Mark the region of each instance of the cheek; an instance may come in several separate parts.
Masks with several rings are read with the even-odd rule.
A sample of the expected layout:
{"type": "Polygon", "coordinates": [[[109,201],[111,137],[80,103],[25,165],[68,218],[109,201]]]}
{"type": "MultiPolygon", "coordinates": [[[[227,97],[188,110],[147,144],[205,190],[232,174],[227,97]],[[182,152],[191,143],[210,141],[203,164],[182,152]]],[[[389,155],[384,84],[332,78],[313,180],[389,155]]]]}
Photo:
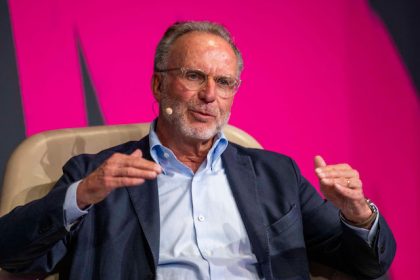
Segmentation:
{"type": "Polygon", "coordinates": [[[219,106],[221,114],[223,115],[228,114],[231,110],[231,109],[233,102],[233,98],[231,99],[226,100],[222,99],[219,103],[219,106]]]}
{"type": "Polygon", "coordinates": [[[197,98],[197,94],[194,92],[187,90],[181,86],[178,86],[177,88],[176,86],[172,92],[172,97],[176,100],[181,103],[188,103],[192,102],[197,98]]]}
{"type": "Polygon", "coordinates": [[[196,99],[194,94],[191,94],[185,91],[181,92],[178,92],[178,94],[174,94],[170,96],[174,104],[182,114],[186,113],[190,107],[195,107],[195,104],[197,104],[196,99]]]}

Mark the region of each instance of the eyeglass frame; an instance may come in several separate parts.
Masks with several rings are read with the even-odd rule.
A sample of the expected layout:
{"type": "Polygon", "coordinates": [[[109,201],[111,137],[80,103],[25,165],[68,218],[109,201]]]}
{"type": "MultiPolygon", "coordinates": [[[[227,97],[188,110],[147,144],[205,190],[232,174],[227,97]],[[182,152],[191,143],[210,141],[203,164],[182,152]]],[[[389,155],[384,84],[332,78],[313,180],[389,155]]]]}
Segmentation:
{"type": "Polygon", "coordinates": [[[213,79],[217,85],[223,89],[225,89],[221,84],[217,82],[217,78],[226,78],[231,79],[234,81],[234,85],[232,89],[228,88],[226,88],[232,92],[227,95],[223,96],[219,94],[218,95],[222,97],[227,98],[234,96],[238,90],[239,87],[241,83],[241,79],[235,78],[228,76],[215,76],[207,74],[207,73],[200,69],[195,69],[183,67],[173,67],[175,68],[161,69],[155,69],[156,74],[157,73],[165,73],[175,71],[180,71],[182,75],[183,79],[184,78],[187,71],[191,71],[202,74],[205,78],[205,80],[201,83],[199,87],[195,89],[188,88],[188,86],[184,85],[190,90],[201,90],[208,82],[209,76],[213,76],[213,79]]]}

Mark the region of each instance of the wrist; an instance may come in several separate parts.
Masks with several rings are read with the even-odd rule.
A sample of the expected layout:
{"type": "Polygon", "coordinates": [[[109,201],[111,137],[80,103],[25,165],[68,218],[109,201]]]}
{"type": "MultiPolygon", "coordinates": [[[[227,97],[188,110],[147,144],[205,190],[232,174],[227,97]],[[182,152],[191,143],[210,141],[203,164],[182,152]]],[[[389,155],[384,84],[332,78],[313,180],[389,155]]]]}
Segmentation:
{"type": "Polygon", "coordinates": [[[86,201],[84,193],[83,190],[83,185],[85,181],[83,180],[79,185],[76,191],[76,199],[77,205],[79,208],[79,209],[83,210],[87,208],[92,204],[86,201]]]}
{"type": "Polygon", "coordinates": [[[378,210],[376,205],[368,199],[365,199],[366,206],[368,207],[369,215],[359,216],[356,218],[352,218],[354,219],[348,218],[340,209],[340,216],[343,221],[350,225],[357,227],[363,228],[370,229],[378,214],[378,210]]]}

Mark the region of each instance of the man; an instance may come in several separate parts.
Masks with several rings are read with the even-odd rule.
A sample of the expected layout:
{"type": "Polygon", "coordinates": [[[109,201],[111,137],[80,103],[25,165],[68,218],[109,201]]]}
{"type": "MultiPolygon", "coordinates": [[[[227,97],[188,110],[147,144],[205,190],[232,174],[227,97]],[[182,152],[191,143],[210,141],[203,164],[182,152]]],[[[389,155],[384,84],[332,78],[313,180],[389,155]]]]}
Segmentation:
{"type": "Polygon", "coordinates": [[[10,271],[38,273],[60,272],[61,279],[309,279],[308,260],[324,263],[352,274],[361,279],[379,277],[388,269],[395,253],[395,241],[384,219],[364,196],[358,172],[346,164],[327,165],[319,155],[315,159],[316,171],[323,193],[329,202],[324,201],[301,175],[294,162],[289,158],[272,152],[245,148],[228,142],[221,132],[222,127],[227,123],[234,96],[239,86],[242,67],[242,57],[227,31],[221,25],[205,22],[184,22],[174,24],[167,31],[157,47],[152,85],[153,93],[159,104],[160,114],[151,127],[149,136],[137,142],[130,142],[106,150],[96,155],[81,155],[70,160],[64,167],[64,174],[52,191],[45,197],[15,210],[0,219],[0,266],[10,271]]]}

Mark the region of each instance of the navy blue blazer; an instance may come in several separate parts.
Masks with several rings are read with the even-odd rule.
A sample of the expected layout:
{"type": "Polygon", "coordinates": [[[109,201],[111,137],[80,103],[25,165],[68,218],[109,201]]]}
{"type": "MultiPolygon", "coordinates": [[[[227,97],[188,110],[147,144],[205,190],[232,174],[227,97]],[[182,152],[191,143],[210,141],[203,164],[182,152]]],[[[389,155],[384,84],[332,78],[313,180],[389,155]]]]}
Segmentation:
{"type": "MultiPolygon", "coordinates": [[[[103,151],[95,155],[80,155],[69,160],[63,168],[63,175],[50,193],[43,198],[17,208],[0,219],[0,267],[12,272],[41,274],[60,272],[60,279],[88,280],[93,279],[154,279],[159,255],[159,206],[156,180],[147,181],[140,186],[116,189],[103,201],[93,206],[85,216],[68,232],[64,226],[63,204],[67,187],[72,183],[83,178],[116,152],[128,154],[138,148],[142,150],[144,157],[150,159],[148,136],[137,142],[129,142],[103,151]]],[[[396,246],[393,236],[383,217],[379,218],[379,229],[372,248],[342,224],[336,208],[321,198],[317,192],[300,173],[294,161],[283,155],[263,150],[246,148],[230,143],[222,155],[222,159],[231,188],[254,252],[260,265],[260,272],[265,279],[309,279],[308,261],[323,263],[354,275],[359,279],[375,278],[385,273],[394,257],[396,246]]]]}

